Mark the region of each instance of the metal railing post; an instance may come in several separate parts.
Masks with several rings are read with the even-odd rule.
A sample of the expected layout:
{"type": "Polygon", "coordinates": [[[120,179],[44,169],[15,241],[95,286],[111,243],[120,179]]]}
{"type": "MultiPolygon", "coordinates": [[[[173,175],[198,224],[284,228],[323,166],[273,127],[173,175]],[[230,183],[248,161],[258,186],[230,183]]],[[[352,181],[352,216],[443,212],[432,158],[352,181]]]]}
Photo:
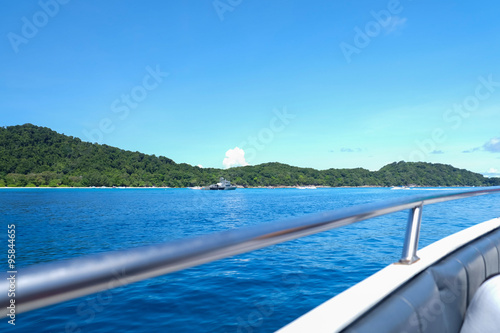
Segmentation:
{"type": "Polygon", "coordinates": [[[421,221],[422,215],[423,203],[419,203],[421,204],[411,209],[411,210],[409,215],[402,255],[401,260],[400,258],[399,263],[409,265],[419,260],[417,254],[420,230],[421,221]]]}

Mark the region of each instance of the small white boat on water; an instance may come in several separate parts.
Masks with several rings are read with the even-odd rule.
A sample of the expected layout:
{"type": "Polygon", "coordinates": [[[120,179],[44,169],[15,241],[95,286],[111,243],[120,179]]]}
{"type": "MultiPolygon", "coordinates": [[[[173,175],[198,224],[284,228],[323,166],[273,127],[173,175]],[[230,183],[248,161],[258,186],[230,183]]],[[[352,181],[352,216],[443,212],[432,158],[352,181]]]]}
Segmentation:
{"type": "Polygon", "coordinates": [[[231,184],[229,181],[222,177],[220,177],[220,181],[216,184],[213,184],[207,187],[204,187],[203,190],[235,190],[236,188],[236,186],[232,185],[231,184]]]}
{"type": "Polygon", "coordinates": [[[410,187],[406,186],[395,186],[390,189],[392,190],[407,190],[411,189],[410,187]]]}
{"type": "Polygon", "coordinates": [[[317,187],[315,186],[299,186],[295,188],[300,189],[302,190],[305,189],[317,189],[317,187]]]}

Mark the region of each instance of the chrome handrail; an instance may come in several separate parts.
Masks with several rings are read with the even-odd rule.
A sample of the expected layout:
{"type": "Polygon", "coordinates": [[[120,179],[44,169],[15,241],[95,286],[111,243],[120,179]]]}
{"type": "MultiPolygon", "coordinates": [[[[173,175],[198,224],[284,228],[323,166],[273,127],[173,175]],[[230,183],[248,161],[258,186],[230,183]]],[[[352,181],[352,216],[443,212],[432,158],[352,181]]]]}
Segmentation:
{"type": "MultiPolygon", "coordinates": [[[[16,277],[16,314],[123,285],[172,272],[298,238],[383,215],[409,209],[410,213],[401,263],[410,264],[418,259],[416,255],[418,244],[422,207],[426,205],[497,192],[500,192],[500,186],[464,191],[440,192],[429,195],[412,196],[340,209],[287,220],[220,232],[203,236],[160,244],[92,255],[56,262],[33,265],[19,270],[16,277]]],[[[6,316],[10,300],[8,294],[9,282],[6,278],[1,281],[0,304],[6,316]]]]}

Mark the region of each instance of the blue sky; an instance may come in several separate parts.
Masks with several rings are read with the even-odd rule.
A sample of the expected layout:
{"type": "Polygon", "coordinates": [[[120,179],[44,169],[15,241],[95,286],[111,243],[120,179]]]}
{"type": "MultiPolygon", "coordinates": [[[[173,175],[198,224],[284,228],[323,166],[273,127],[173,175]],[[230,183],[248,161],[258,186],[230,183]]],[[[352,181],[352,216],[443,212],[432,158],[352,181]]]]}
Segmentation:
{"type": "Polygon", "coordinates": [[[492,176],[500,176],[500,26],[498,22],[499,2],[420,1],[251,1],[245,0],[137,1],[27,0],[4,2],[0,16],[0,126],[30,123],[51,128],[61,133],[129,150],[166,156],[177,162],[221,168],[241,164],[256,164],[274,161],[318,169],[362,167],[373,170],[398,160],[444,163],[492,176]]]}

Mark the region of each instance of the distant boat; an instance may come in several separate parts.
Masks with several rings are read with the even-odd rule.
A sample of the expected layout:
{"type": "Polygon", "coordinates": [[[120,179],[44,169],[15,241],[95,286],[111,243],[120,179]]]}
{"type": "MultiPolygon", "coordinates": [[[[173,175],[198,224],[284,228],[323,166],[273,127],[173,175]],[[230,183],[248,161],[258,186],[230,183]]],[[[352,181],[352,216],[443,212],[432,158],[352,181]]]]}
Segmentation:
{"type": "Polygon", "coordinates": [[[216,184],[213,184],[207,187],[204,187],[203,190],[235,190],[236,188],[236,186],[231,185],[230,182],[222,177],[220,177],[220,182],[216,184]]]}
{"type": "Polygon", "coordinates": [[[302,190],[303,189],[317,189],[317,187],[315,186],[299,186],[295,188],[300,189],[302,190]]]}
{"type": "Polygon", "coordinates": [[[407,190],[411,189],[410,187],[406,186],[395,186],[390,189],[392,190],[407,190]]]}

